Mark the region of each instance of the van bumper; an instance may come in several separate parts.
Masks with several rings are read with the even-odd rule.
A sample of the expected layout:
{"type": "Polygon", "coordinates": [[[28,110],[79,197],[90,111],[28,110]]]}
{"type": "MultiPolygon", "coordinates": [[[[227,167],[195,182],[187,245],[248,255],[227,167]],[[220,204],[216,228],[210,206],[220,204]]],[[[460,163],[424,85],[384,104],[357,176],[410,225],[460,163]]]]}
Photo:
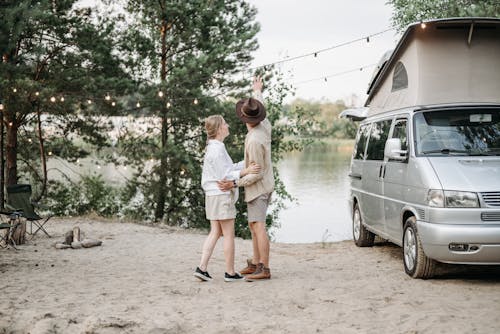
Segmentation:
{"type": "Polygon", "coordinates": [[[417,221],[417,228],[422,244],[423,249],[427,257],[441,262],[461,264],[473,264],[482,265],[486,264],[495,265],[500,265],[500,225],[463,225],[435,224],[422,221],[417,221]],[[449,244],[467,244],[469,248],[465,251],[458,251],[450,250],[449,244]]]}

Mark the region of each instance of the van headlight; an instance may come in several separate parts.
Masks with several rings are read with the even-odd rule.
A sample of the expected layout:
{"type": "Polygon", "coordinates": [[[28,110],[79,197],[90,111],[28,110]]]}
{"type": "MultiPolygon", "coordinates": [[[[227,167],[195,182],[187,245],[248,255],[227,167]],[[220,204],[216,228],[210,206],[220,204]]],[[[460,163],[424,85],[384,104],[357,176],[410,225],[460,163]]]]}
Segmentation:
{"type": "Polygon", "coordinates": [[[427,198],[428,205],[432,207],[444,207],[444,194],[442,190],[435,190],[431,189],[428,193],[427,198]]]}
{"type": "Polygon", "coordinates": [[[451,191],[433,190],[428,191],[427,199],[428,205],[432,207],[464,208],[479,207],[479,203],[477,194],[473,192],[451,191]]]}
{"type": "Polygon", "coordinates": [[[464,208],[479,207],[479,203],[477,194],[473,192],[449,191],[444,191],[445,199],[445,207],[457,208],[464,207],[464,208]]]}

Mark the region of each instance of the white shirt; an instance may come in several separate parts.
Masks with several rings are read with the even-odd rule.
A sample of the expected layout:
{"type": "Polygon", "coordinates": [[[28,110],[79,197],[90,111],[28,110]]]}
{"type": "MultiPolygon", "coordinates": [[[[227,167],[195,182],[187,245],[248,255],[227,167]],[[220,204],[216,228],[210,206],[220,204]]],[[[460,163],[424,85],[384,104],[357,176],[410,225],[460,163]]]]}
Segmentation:
{"type": "Polygon", "coordinates": [[[207,145],[203,163],[201,185],[207,196],[226,194],[231,193],[228,191],[221,191],[218,187],[217,182],[223,179],[234,180],[238,180],[240,177],[240,171],[245,167],[244,160],[238,163],[234,163],[228,153],[223,142],[213,139],[209,140],[207,145]]]}

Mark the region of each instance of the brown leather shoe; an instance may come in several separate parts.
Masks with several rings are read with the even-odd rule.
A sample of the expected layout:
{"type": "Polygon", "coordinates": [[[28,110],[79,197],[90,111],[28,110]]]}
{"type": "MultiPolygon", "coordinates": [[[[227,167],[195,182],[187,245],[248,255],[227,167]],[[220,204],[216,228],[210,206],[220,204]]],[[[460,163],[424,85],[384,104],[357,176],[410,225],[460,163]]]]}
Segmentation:
{"type": "Polygon", "coordinates": [[[252,263],[252,261],[251,259],[247,259],[247,267],[241,270],[240,273],[242,275],[248,275],[254,273],[257,269],[257,265],[252,263]]]}
{"type": "Polygon", "coordinates": [[[257,266],[257,270],[252,274],[245,276],[245,279],[248,281],[258,280],[265,279],[270,279],[271,277],[270,268],[265,268],[263,263],[259,263],[257,266]]]}

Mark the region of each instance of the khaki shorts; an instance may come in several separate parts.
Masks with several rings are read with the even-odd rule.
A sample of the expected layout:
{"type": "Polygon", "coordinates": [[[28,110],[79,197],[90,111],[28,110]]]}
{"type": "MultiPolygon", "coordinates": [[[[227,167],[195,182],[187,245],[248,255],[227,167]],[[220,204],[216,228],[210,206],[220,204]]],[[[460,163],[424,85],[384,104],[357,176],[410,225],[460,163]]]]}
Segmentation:
{"type": "Polygon", "coordinates": [[[266,217],[267,209],[271,200],[271,196],[272,192],[267,194],[263,194],[249,202],[247,202],[248,222],[266,222],[266,217]]]}
{"type": "Polygon", "coordinates": [[[238,194],[234,191],[229,192],[231,193],[226,194],[210,196],[205,196],[205,200],[206,218],[209,220],[218,220],[235,219],[236,215],[236,210],[235,205],[238,194]]]}

